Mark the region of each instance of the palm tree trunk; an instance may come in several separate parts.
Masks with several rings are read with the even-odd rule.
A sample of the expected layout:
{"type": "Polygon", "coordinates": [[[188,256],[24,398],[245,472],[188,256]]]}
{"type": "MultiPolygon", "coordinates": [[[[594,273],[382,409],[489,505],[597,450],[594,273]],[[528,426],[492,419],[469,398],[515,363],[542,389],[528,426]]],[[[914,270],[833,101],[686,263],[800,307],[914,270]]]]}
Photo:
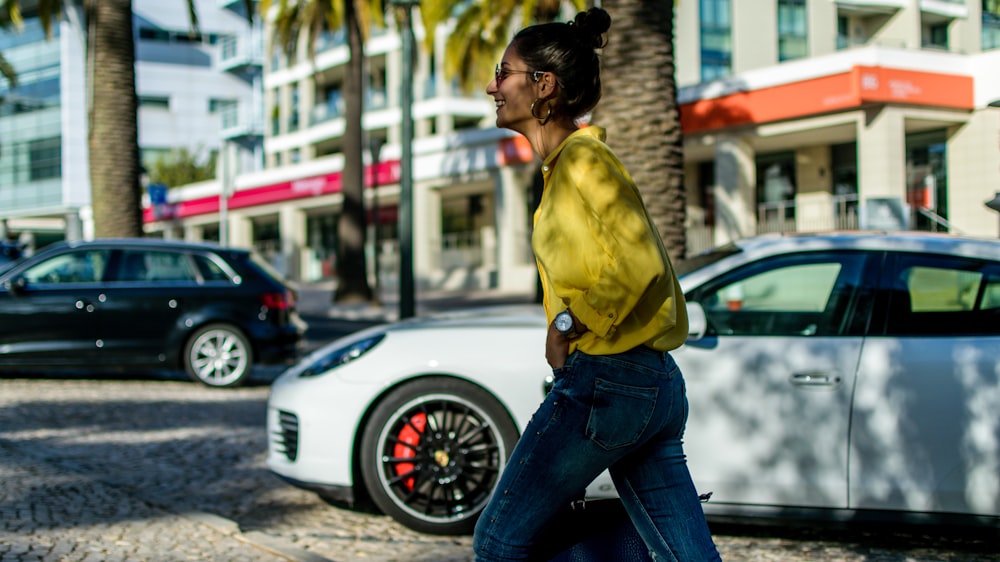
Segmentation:
{"type": "Polygon", "coordinates": [[[686,251],[686,199],[683,174],[683,143],[675,77],[673,15],[672,3],[649,0],[608,0],[602,4],[612,17],[613,21],[608,43],[603,52],[602,75],[604,93],[593,122],[608,129],[609,143],[620,157],[639,187],[651,216],[661,235],[667,250],[673,260],[683,259],[686,251]]]}
{"type": "Polygon", "coordinates": [[[364,86],[363,77],[364,45],[357,12],[353,0],[345,0],[345,21],[350,59],[347,65],[344,83],[344,95],[346,122],[343,143],[344,166],[342,180],[343,207],[338,222],[338,249],[337,256],[338,286],[335,295],[335,302],[349,302],[368,301],[372,299],[372,292],[367,277],[366,257],[364,251],[366,239],[366,216],[364,203],[363,164],[363,140],[362,121],[364,86]]]}
{"type": "Polygon", "coordinates": [[[135,87],[135,58],[131,0],[88,0],[86,4],[89,48],[88,58],[91,95],[90,123],[88,140],[93,214],[96,237],[129,237],[142,235],[140,168],[137,125],[137,99],[135,87]]]}

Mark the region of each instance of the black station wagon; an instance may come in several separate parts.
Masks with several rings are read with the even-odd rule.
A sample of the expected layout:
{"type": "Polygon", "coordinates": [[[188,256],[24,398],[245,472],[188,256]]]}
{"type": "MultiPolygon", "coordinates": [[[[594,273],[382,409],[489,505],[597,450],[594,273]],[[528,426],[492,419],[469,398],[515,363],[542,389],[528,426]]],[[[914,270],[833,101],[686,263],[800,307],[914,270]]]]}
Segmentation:
{"type": "Polygon", "coordinates": [[[185,370],[192,379],[216,387],[236,386],[244,382],[254,363],[284,363],[295,359],[302,344],[305,327],[295,308],[295,292],[266,264],[249,251],[218,246],[151,239],[104,239],[54,244],[0,273],[0,369],[8,371],[53,370],[68,368],[104,371],[135,370],[185,370]]]}

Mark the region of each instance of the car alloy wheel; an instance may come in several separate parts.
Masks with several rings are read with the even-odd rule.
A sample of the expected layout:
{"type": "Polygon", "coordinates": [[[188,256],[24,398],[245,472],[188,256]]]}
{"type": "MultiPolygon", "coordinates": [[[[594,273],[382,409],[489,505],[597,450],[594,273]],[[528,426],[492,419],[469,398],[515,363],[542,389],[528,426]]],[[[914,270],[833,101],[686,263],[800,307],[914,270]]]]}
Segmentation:
{"type": "Polygon", "coordinates": [[[199,329],[190,337],[184,353],[185,370],[193,380],[215,387],[228,387],[240,385],[249,374],[253,359],[249,342],[237,328],[224,324],[212,324],[199,329]]]}
{"type": "Polygon", "coordinates": [[[476,519],[486,504],[519,434],[509,415],[494,397],[480,387],[456,379],[433,377],[410,382],[392,391],[374,410],[364,432],[361,453],[362,472],[371,498],[381,510],[408,527],[421,532],[446,535],[466,534],[473,530],[476,519]]]}

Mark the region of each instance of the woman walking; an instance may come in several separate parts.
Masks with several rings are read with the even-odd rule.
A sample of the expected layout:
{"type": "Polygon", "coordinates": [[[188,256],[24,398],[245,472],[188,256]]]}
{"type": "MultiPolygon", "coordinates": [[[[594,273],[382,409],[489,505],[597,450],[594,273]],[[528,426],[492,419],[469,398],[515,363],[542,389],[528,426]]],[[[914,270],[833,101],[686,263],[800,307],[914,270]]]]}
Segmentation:
{"type": "Polygon", "coordinates": [[[719,560],[680,444],[688,412],[683,377],[668,352],[684,343],[688,330],[684,298],[663,244],[627,171],[606,144],[603,129],[578,123],[597,105],[601,95],[599,50],[612,21],[604,9],[594,8],[578,14],[572,22],[543,24],[521,29],[507,48],[486,91],[496,101],[496,124],[524,135],[543,162],[544,188],[531,240],[543,286],[543,304],[549,323],[544,350],[556,383],[527,426],[476,529],[473,544],[478,561],[543,559],[553,554],[545,551],[546,536],[562,510],[583,496],[586,485],[608,468],[628,515],[654,560],[719,560]]]}

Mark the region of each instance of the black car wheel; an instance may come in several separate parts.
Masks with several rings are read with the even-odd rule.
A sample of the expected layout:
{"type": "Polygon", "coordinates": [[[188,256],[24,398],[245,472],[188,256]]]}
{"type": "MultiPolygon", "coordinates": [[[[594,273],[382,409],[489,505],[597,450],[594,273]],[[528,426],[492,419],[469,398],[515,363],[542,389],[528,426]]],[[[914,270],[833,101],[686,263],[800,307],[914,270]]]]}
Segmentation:
{"type": "Polygon", "coordinates": [[[235,327],[225,324],[212,324],[203,327],[194,332],[189,339],[184,352],[184,364],[186,372],[194,380],[215,387],[228,387],[237,386],[244,382],[250,371],[253,361],[252,349],[246,337],[235,327]]]}
{"type": "Polygon", "coordinates": [[[411,529],[431,534],[454,535],[471,533],[479,514],[485,506],[518,437],[518,432],[509,414],[493,396],[481,388],[457,379],[435,377],[413,381],[392,391],[374,410],[363,434],[360,462],[365,483],[374,503],[384,512],[411,529]]]}

